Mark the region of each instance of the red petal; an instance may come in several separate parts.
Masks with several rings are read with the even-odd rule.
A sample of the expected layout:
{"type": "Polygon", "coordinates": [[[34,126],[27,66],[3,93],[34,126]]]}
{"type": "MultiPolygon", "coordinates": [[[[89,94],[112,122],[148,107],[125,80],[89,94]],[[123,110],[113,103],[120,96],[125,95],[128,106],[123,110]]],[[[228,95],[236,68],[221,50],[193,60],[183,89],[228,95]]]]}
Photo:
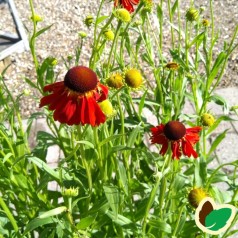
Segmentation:
{"type": "Polygon", "coordinates": [[[162,144],[162,147],[160,151],[160,154],[164,155],[167,151],[168,149],[168,144],[169,144],[167,140],[162,144]]]}
{"type": "Polygon", "coordinates": [[[198,155],[194,149],[193,148],[192,144],[188,141],[186,141],[186,139],[182,141],[182,148],[184,155],[187,155],[185,156],[191,157],[191,155],[195,158],[199,157],[198,156],[198,155]]]}
{"type": "Polygon", "coordinates": [[[172,156],[173,159],[180,159],[182,153],[181,152],[181,147],[180,142],[176,141],[172,141],[174,142],[171,142],[172,156]]]}
{"type": "Polygon", "coordinates": [[[100,94],[99,98],[95,99],[100,102],[101,101],[105,101],[103,100],[107,99],[108,95],[108,87],[99,83],[98,86],[99,92],[100,90],[100,94]]]}
{"type": "Polygon", "coordinates": [[[61,82],[57,82],[52,84],[46,85],[43,89],[44,92],[50,91],[49,92],[57,90],[64,88],[65,88],[64,83],[62,80],[61,82]]]}

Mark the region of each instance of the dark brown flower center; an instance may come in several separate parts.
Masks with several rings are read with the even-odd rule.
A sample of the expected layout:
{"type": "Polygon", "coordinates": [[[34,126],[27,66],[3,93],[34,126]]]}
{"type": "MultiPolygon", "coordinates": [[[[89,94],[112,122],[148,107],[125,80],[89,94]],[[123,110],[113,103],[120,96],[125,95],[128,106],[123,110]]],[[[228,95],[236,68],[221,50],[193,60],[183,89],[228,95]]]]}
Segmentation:
{"type": "Polygon", "coordinates": [[[96,88],[98,81],[96,73],[89,68],[84,66],[78,66],[71,68],[66,74],[64,80],[64,82],[65,86],[74,91],[81,93],[85,93],[96,88]]]}
{"type": "Polygon", "coordinates": [[[183,138],[183,137],[186,133],[186,129],[184,125],[181,122],[177,121],[171,121],[167,123],[164,128],[164,133],[166,137],[170,140],[178,140],[182,138],[183,138]]]}

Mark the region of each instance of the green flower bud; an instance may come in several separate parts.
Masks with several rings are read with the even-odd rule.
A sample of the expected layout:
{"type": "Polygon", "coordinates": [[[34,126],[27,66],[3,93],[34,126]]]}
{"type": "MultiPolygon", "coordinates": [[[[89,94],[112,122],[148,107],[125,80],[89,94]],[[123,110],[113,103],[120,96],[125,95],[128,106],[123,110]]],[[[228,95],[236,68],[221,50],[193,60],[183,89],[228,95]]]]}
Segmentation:
{"type": "Polygon", "coordinates": [[[120,20],[124,22],[129,22],[131,21],[131,17],[129,11],[123,8],[119,9],[117,9],[115,13],[116,17],[120,20]]]}
{"type": "Polygon", "coordinates": [[[44,21],[43,20],[43,19],[40,15],[34,14],[35,15],[30,17],[30,18],[32,21],[37,23],[38,22],[44,21]]]}
{"type": "Polygon", "coordinates": [[[208,113],[204,113],[201,117],[201,122],[203,126],[206,126],[210,127],[214,124],[215,120],[215,118],[213,117],[214,116],[208,113]]]}
{"type": "Polygon", "coordinates": [[[67,188],[63,187],[61,192],[63,196],[70,197],[74,197],[78,196],[78,188],[70,187],[71,188],[67,188]]]}
{"type": "Polygon", "coordinates": [[[188,21],[192,22],[197,20],[199,16],[199,11],[198,10],[194,8],[190,8],[186,13],[186,17],[187,21],[188,21]]]}
{"type": "Polygon", "coordinates": [[[94,21],[93,16],[89,15],[85,18],[84,22],[87,27],[90,27],[93,23],[94,21]]]}
{"type": "Polygon", "coordinates": [[[202,20],[202,25],[205,27],[209,27],[210,25],[210,24],[209,20],[205,19],[202,20]]]}
{"type": "Polygon", "coordinates": [[[78,35],[80,38],[84,38],[87,37],[87,33],[84,32],[84,31],[80,31],[79,30],[78,35]]]}
{"type": "Polygon", "coordinates": [[[103,33],[105,38],[108,40],[113,41],[114,39],[114,34],[112,30],[105,30],[103,33]]]}

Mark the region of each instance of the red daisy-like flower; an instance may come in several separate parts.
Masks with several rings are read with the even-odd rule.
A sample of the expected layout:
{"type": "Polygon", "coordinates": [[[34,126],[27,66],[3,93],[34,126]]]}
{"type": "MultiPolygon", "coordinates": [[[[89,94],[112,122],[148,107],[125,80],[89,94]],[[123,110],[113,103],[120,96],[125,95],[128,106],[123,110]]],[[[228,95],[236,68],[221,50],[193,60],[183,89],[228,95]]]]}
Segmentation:
{"type": "Polygon", "coordinates": [[[104,123],[106,119],[105,115],[100,108],[97,102],[103,101],[107,98],[108,92],[108,88],[100,83],[95,72],[89,68],[84,66],[77,66],[72,68],[67,72],[65,76],[64,81],[58,82],[48,85],[44,86],[44,92],[51,92],[51,94],[43,97],[40,102],[40,107],[47,105],[49,105],[49,110],[54,111],[53,118],[54,116],[54,120],[71,125],[76,125],[80,124],[82,125],[89,124],[93,126],[97,126],[101,123],[104,123]]]}
{"type": "Polygon", "coordinates": [[[134,11],[133,5],[135,5],[139,4],[139,0],[115,0],[114,5],[115,7],[120,6],[121,6],[126,9],[131,13],[131,12],[135,12],[134,11]]]}
{"type": "Polygon", "coordinates": [[[160,149],[160,154],[164,155],[167,151],[170,143],[171,147],[172,153],[172,158],[175,159],[180,159],[182,152],[185,156],[197,158],[199,156],[196,152],[193,148],[193,147],[199,140],[199,132],[200,132],[202,128],[200,127],[187,128],[187,130],[185,127],[181,122],[177,121],[171,121],[166,124],[160,124],[159,126],[151,128],[152,135],[150,139],[151,139],[152,144],[161,144],[162,146],[161,151],[160,149]]]}

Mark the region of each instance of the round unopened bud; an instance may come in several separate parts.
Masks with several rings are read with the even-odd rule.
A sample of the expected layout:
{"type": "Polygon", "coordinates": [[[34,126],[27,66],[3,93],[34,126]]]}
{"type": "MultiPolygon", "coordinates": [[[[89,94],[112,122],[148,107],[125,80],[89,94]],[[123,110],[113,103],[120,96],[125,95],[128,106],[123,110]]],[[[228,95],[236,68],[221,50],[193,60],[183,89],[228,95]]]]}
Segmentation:
{"type": "Polygon", "coordinates": [[[89,15],[85,18],[84,22],[87,27],[90,27],[93,23],[94,21],[93,16],[89,15]]]}
{"type": "Polygon", "coordinates": [[[29,96],[31,92],[29,89],[25,89],[24,88],[23,93],[25,96],[29,96]]]}
{"type": "Polygon", "coordinates": [[[214,124],[215,120],[215,118],[213,117],[214,116],[208,113],[203,113],[205,114],[202,114],[201,118],[201,122],[203,126],[207,126],[210,127],[214,124]]]}
{"type": "Polygon", "coordinates": [[[78,35],[80,38],[84,38],[87,37],[87,33],[84,32],[84,31],[80,31],[79,30],[78,35]]]}
{"type": "Polygon", "coordinates": [[[126,71],[125,76],[125,81],[128,86],[132,88],[139,88],[141,85],[143,81],[143,78],[139,70],[135,69],[130,69],[126,71]]]}
{"type": "Polygon", "coordinates": [[[131,21],[131,17],[129,11],[123,8],[119,9],[117,9],[115,13],[117,14],[115,14],[118,19],[124,22],[129,22],[131,21]]]}
{"type": "Polygon", "coordinates": [[[107,40],[112,41],[114,40],[114,34],[112,30],[105,30],[103,33],[104,36],[107,40]]]}
{"type": "Polygon", "coordinates": [[[43,20],[43,19],[40,15],[36,14],[32,15],[30,18],[32,21],[37,23],[38,22],[44,21],[43,20]]]}
{"type": "Polygon", "coordinates": [[[50,57],[49,60],[49,64],[52,66],[54,66],[58,64],[58,62],[56,58],[52,57],[50,57]]]}
{"type": "Polygon", "coordinates": [[[202,188],[195,188],[191,190],[188,195],[188,200],[190,204],[191,205],[196,208],[197,208],[200,202],[206,197],[208,197],[208,195],[206,191],[202,188]]]}
{"type": "Polygon", "coordinates": [[[114,115],[114,112],[113,107],[111,103],[108,99],[107,99],[103,101],[98,103],[98,104],[103,112],[107,117],[110,117],[114,115]]]}
{"type": "Polygon", "coordinates": [[[188,21],[192,22],[197,20],[199,16],[199,11],[198,10],[194,8],[190,8],[186,13],[186,17],[187,21],[188,21]]]}
{"type": "Polygon", "coordinates": [[[111,75],[106,81],[107,85],[110,87],[117,89],[121,88],[124,84],[123,83],[123,79],[122,75],[118,73],[115,73],[111,75]]]}
{"type": "Polygon", "coordinates": [[[63,196],[70,197],[74,197],[78,196],[78,188],[70,187],[71,188],[66,188],[64,187],[61,192],[63,196]]]}
{"type": "Polygon", "coordinates": [[[209,20],[205,19],[202,20],[202,25],[205,27],[209,27],[210,25],[210,24],[209,20]]]}

